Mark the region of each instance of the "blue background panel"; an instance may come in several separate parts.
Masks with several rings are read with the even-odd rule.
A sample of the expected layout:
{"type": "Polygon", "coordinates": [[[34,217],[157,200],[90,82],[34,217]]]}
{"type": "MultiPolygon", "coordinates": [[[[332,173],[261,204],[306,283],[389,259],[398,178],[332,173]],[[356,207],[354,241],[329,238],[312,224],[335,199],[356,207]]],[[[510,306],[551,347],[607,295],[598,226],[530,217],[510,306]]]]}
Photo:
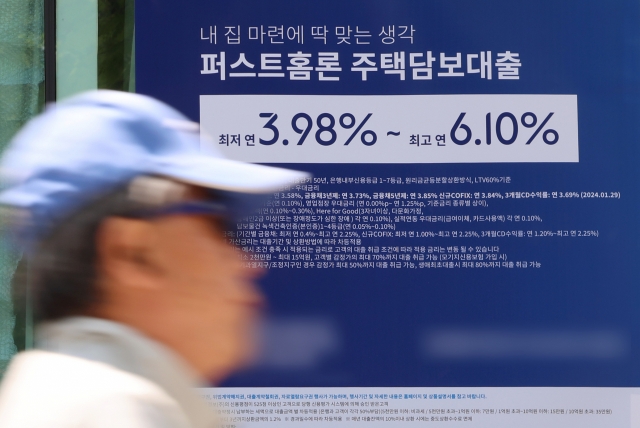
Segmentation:
{"type": "MultiPolygon", "coordinates": [[[[518,240],[498,237],[466,242],[444,238],[423,239],[419,245],[495,245],[518,259],[541,261],[541,269],[511,270],[380,269],[272,270],[262,285],[269,301],[265,361],[229,380],[229,386],[640,386],[640,320],[638,283],[639,232],[637,218],[640,195],[636,176],[639,138],[640,4],[634,1],[603,2],[570,0],[526,2],[500,1],[300,1],[176,1],[138,0],[136,14],[137,91],[162,99],[198,121],[200,95],[227,94],[577,94],[581,162],[562,164],[427,164],[393,165],[287,164],[283,166],[309,170],[317,177],[443,177],[511,176],[512,184],[368,185],[320,185],[323,192],[447,192],[580,191],[621,192],[620,200],[579,199],[563,200],[524,199],[498,202],[487,208],[429,207],[427,215],[539,214],[544,220],[544,229],[599,230],[599,238],[518,240]],[[480,79],[476,76],[413,82],[376,72],[365,82],[349,70],[352,52],[399,52],[479,53],[517,51],[522,62],[519,80],[480,79]],[[298,52],[339,52],[343,69],[338,82],[243,79],[221,81],[218,76],[201,75],[201,54],[225,52],[230,62],[242,52],[255,59],[265,52],[298,52]],[[368,47],[316,42],[308,33],[310,26],[361,26],[375,34],[384,25],[414,25],[414,44],[383,45],[375,36],[368,47]],[[280,25],[305,27],[305,44],[262,45],[247,43],[228,45],[222,42],[225,25],[255,26],[280,25]],[[309,349],[288,359],[268,352],[275,342],[283,349],[309,349]],[[217,25],[218,45],[200,39],[200,29],[217,25]],[[438,354],[429,345],[451,353],[438,354]],[[463,353],[466,342],[473,349],[463,353]]],[[[375,245],[417,245],[415,240],[380,238],[375,245]]],[[[415,227],[425,230],[449,229],[443,225],[422,223],[415,227]]]]}

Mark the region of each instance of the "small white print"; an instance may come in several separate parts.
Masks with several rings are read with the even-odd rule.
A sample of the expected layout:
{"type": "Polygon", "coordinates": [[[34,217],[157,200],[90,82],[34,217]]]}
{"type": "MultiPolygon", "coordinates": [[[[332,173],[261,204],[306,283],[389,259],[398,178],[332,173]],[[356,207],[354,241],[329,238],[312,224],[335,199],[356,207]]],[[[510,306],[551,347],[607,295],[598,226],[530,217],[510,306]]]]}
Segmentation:
{"type": "Polygon", "coordinates": [[[508,427],[531,428],[564,428],[568,427],[595,428],[628,427],[637,420],[638,388],[589,388],[561,387],[553,388],[461,387],[403,388],[397,387],[337,388],[214,388],[200,389],[199,393],[219,416],[220,427],[229,428],[236,426],[273,428],[291,425],[302,427],[337,427],[346,428],[368,426],[378,428],[404,426],[408,427],[429,426],[459,426],[471,428],[504,428],[508,427]]]}

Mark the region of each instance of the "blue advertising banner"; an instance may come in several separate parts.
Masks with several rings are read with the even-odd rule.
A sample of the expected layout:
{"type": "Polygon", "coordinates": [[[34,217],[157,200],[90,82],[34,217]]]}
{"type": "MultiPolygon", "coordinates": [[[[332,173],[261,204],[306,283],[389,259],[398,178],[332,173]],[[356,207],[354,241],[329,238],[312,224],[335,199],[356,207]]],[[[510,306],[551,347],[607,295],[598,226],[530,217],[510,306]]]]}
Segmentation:
{"type": "Polygon", "coordinates": [[[640,5],[637,1],[543,0],[534,2],[459,0],[243,1],[227,2],[208,0],[176,1],[136,0],[136,83],[138,92],[160,98],[201,123],[202,150],[221,150],[227,157],[311,171],[314,178],[283,191],[228,237],[244,251],[248,265],[270,269],[262,287],[269,303],[261,357],[253,367],[229,380],[227,387],[381,388],[446,387],[455,400],[457,387],[640,387],[640,252],[638,156],[640,134],[640,5]]]}

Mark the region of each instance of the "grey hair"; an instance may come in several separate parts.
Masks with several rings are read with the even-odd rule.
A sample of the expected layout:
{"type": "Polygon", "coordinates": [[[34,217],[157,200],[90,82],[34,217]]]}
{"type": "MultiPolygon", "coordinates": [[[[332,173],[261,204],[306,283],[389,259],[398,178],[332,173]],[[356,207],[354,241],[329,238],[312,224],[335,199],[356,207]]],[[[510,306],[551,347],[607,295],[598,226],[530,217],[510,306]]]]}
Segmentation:
{"type": "MultiPolygon", "coordinates": [[[[103,297],[98,282],[98,261],[96,237],[101,224],[109,217],[135,217],[137,213],[146,211],[182,198],[186,186],[171,180],[158,177],[140,176],[123,186],[117,188],[99,197],[62,221],[38,246],[33,255],[28,261],[29,285],[36,321],[50,321],[73,315],[82,315],[101,302],[103,297]]],[[[26,286],[21,292],[26,296],[26,286]]]]}
{"type": "Polygon", "coordinates": [[[101,223],[116,212],[122,210],[127,203],[127,189],[122,187],[85,206],[59,224],[38,246],[33,255],[28,261],[29,285],[34,308],[34,314],[37,321],[48,321],[74,315],[81,315],[101,301],[101,294],[97,282],[97,261],[96,236],[101,223]]]}

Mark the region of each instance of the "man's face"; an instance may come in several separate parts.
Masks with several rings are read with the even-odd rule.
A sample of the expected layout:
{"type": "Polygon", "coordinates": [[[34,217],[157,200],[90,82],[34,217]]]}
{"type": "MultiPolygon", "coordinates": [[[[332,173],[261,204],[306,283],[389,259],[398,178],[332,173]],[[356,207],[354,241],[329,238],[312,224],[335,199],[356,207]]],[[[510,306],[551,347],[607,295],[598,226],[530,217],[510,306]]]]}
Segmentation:
{"type": "Polygon", "coordinates": [[[192,346],[193,359],[201,358],[200,362],[195,364],[200,370],[210,376],[222,377],[245,363],[253,351],[253,329],[262,299],[254,283],[259,271],[244,267],[237,249],[225,240],[223,228],[214,216],[182,214],[160,217],[151,221],[152,235],[152,246],[149,250],[150,274],[155,277],[157,290],[163,294],[154,296],[170,307],[165,310],[166,317],[161,322],[166,323],[166,328],[175,332],[172,337],[163,341],[179,341],[174,348],[192,346]]]}

